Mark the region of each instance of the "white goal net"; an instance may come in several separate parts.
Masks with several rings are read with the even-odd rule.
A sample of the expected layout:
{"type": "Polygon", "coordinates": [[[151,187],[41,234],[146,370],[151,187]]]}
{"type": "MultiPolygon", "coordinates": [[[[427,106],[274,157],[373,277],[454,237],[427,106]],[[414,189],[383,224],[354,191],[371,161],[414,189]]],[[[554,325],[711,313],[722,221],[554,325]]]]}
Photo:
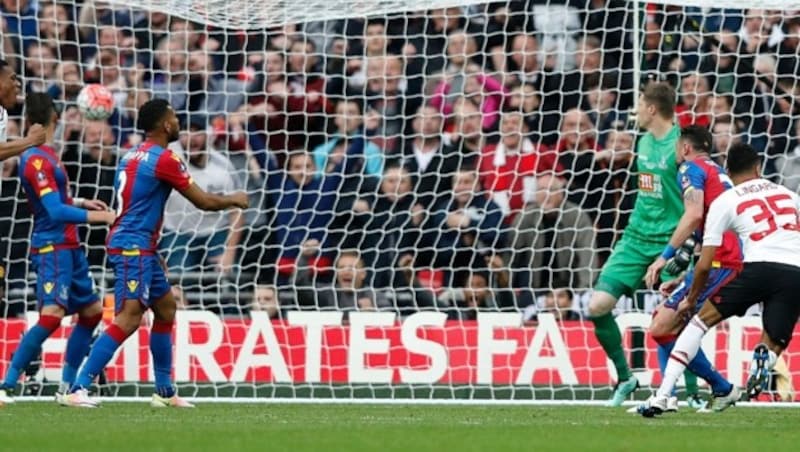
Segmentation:
{"type": "MultiPolygon", "coordinates": [[[[193,179],[208,192],[247,190],[251,207],[240,213],[201,213],[176,194],[168,202],[160,248],[180,305],[175,332],[174,378],[186,396],[347,399],[596,400],[606,398],[617,376],[594,335],[586,307],[597,276],[627,224],[636,196],[637,90],[654,79],[672,84],[677,92],[676,123],[710,128],[715,158],[722,162],[731,143],[748,142],[763,154],[765,174],[797,191],[800,186],[800,57],[800,2],[771,0],[752,10],[753,2],[657,1],[646,5],[622,0],[539,0],[483,2],[450,0],[302,1],[147,0],[139,2],[80,0],[3,0],[0,51],[19,76],[25,92],[50,92],[62,113],[56,141],[75,196],[113,202],[114,169],[121,155],[144,138],[135,128],[137,108],[150,98],[167,98],[180,116],[183,133],[172,148],[184,157],[193,179]],[[88,83],[101,83],[113,92],[117,109],[107,121],[85,121],[76,108],[77,93],[88,83]]],[[[32,219],[20,187],[16,160],[1,163],[0,194],[0,372],[5,370],[24,330],[36,315],[35,278],[28,257],[32,219]]],[[[644,332],[661,295],[643,289],[621,300],[615,311],[630,365],[643,386],[660,382],[654,343],[644,332]]],[[[105,395],[135,396],[151,394],[152,368],[146,327],[127,340],[98,383],[105,395]]],[[[724,375],[741,385],[750,351],[759,339],[758,311],[730,321],[706,338],[704,349],[724,375]]],[[[23,395],[49,395],[55,390],[71,320],[66,320],[21,381],[23,395]]],[[[106,307],[106,323],[113,317],[113,273],[107,265],[104,227],[80,228],[93,275],[106,307]]],[[[793,382],[800,382],[797,343],[791,343],[773,390],[776,398],[794,401],[793,382]]],[[[9,113],[8,137],[21,136],[21,105],[9,113]]]]}

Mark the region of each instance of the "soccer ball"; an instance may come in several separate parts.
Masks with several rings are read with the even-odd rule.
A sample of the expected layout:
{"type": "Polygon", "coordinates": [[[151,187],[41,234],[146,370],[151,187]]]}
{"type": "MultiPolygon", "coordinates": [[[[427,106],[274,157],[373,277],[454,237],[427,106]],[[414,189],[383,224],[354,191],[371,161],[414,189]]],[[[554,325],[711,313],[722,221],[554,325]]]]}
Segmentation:
{"type": "Polygon", "coordinates": [[[89,120],[104,120],[111,116],[114,110],[114,97],[110,90],[99,84],[89,84],[82,89],[79,94],[77,100],[78,107],[82,115],[89,120]]]}

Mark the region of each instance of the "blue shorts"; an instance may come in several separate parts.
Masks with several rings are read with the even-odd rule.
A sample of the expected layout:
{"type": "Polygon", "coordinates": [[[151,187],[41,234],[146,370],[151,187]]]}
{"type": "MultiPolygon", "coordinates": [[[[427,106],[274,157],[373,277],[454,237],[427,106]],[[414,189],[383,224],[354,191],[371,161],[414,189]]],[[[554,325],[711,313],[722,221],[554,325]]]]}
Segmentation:
{"type": "MultiPolygon", "coordinates": [[[[719,290],[733,280],[738,274],[737,270],[725,268],[712,268],[705,286],[699,297],[695,313],[699,311],[705,301],[715,296],[719,290]]],[[[688,294],[692,284],[694,275],[693,269],[687,273],[684,280],[670,295],[664,304],[665,307],[676,310],[679,304],[688,294]]]]}
{"type": "Polygon", "coordinates": [[[115,305],[115,312],[120,312],[126,300],[136,300],[146,308],[151,308],[152,302],[167,294],[171,289],[159,255],[128,255],[124,254],[109,254],[109,261],[114,268],[116,280],[114,293],[115,305]]]}
{"type": "Polygon", "coordinates": [[[37,298],[37,307],[40,311],[44,306],[55,305],[61,306],[68,314],[72,314],[87,306],[99,301],[94,282],[90,274],[88,261],[83,250],[79,248],[72,249],[56,249],[31,255],[32,267],[37,276],[36,292],[37,298]]]}

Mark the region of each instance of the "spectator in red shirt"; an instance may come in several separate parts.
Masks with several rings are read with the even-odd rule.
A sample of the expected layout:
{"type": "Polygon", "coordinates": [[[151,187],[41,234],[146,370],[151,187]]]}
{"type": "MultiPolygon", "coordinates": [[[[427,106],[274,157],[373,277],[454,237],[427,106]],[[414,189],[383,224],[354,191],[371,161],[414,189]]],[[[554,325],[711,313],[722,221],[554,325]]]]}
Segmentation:
{"type": "Polygon", "coordinates": [[[288,92],[285,98],[286,120],[286,128],[289,134],[289,142],[310,149],[322,142],[322,136],[314,138],[314,132],[323,132],[326,117],[326,113],[332,113],[333,109],[325,96],[325,78],[321,76],[323,72],[319,66],[320,54],[312,41],[298,41],[292,43],[287,59],[289,75],[287,79],[288,92]]]}
{"type": "Polygon", "coordinates": [[[703,75],[699,73],[693,73],[683,78],[681,82],[680,97],[680,102],[676,107],[676,113],[677,119],[681,127],[686,127],[690,125],[696,125],[704,127],[709,127],[712,119],[711,112],[711,105],[712,95],[707,78],[703,75]]]}
{"type": "Polygon", "coordinates": [[[531,201],[535,188],[535,178],[537,173],[559,169],[555,153],[543,151],[526,137],[528,131],[522,115],[519,111],[507,111],[502,114],[500,124],[501,141],[496,144],[489,144],[483,150],[479,165],[481,182],[496,204],[501,208],[506,222],[510,223],[527,202],[531,201]]]}

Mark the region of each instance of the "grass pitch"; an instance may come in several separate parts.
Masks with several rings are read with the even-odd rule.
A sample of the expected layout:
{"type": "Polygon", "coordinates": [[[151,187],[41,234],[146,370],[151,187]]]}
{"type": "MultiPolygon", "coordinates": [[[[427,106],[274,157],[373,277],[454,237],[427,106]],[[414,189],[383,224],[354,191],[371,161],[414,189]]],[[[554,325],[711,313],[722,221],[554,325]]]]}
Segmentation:
{"type": "Polygon", "coordinates": [[[602,451],[673,450],[685,451],[794,450],[799,443],[800,408],[776,409],[733,408],[721,414],[697,414],[685,408],[679,413],[654,419],[644,419],[620,409],[584,407],[346,405],[224,404],[202,403],[194,410],[152,409],[145,403],[108,403],[96,410],[60,408],[50,403],[19,403],[0,408],[0,451],[29,451],[115,451],[225,451],[412,451],[563,451],[593,450],[602,451]]]}

